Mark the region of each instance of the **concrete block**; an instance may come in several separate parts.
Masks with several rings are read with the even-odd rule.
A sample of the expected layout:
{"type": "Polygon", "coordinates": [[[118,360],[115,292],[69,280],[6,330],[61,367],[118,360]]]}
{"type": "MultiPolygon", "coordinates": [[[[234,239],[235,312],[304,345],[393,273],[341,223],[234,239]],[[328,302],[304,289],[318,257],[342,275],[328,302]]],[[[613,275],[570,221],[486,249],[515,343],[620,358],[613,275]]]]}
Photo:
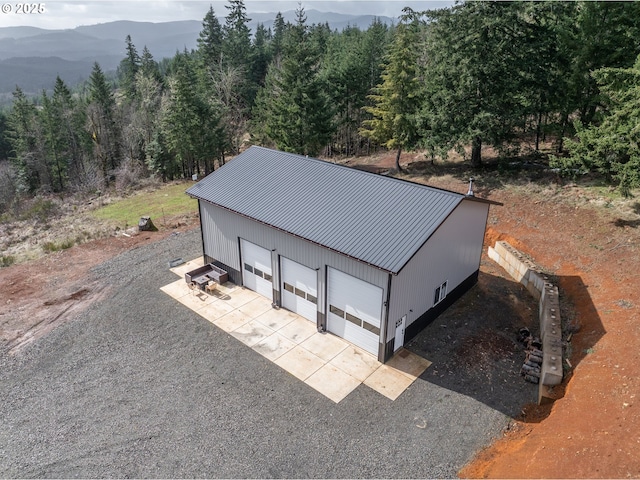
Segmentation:
{"type": "Polygon", "coordinates": [[[546,335],[544,339],[542,339],[543,349],[543,355],[550,355],[562,359],[562,354],[563,352],[562,347],[562,343],[560,338],[556,338],[552,335],[546,335]]]}
{"type": "Polygon", "coordinates": [[[530,271],[529,277],[530,283],[531,281],[538,292],[538,297],[539,299],[544,285],[544,282],[542,278],[539,273],[534,271],[530,271]]]}
{"type": "Polygon", "coordinates": [[[561,383],[563,378],[562,365],[562,355],[545,354],[543,350],[543,362],[541,368],[540,384],[541,383],[548,386],[557,385],[561,383]]]}
{"type": "Polygon", "coordinates": [[[489,246],[488,249],[487,253],[489,258],[495,262],[499,264],[500,258],[499,254],[497,252],[493,247],[489,246]]]}
{"type": "Polygon", "coordinates": [[[517,267],[519,275],[520,273],[521,278],[527,276],[528,276],[528,272],[529,270],[527,265],[523,263],[519,263],[518,268],[517,267]]]}
{"type": "Polygon", "coordinates": [[[540,291],[535,287],[535,283],[533,282],[529,282],[526,287],[529,292],[534,298],[534,299],[539,300],[540,298],[540,291]]]}
{"type": "Polygon", "coordinates": [[[496,241],[495,247],[494,247],[496,251],[500,256],[504,258],[508,253],[508,246],[507,242],[501,241],[497,242],[496,241]]]}

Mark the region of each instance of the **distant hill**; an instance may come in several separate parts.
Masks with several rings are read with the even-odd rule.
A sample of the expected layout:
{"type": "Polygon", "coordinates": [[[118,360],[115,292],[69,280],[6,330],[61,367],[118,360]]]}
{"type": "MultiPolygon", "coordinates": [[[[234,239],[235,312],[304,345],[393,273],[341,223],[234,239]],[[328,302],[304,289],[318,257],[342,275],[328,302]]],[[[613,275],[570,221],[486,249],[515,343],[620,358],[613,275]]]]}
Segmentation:
{"type": "MultiPolygon", "coordinates": [[[[139,53],[146,45],[156,60],[172,56],[178,51],[196,49],[197,39],[202,28],[202,22],[197,20],[162,23],[119,21],[62,30],[50,30],[31,27],[0,27],[0,98],[13,91],[18,84],[26,93],[40,93],[42,89],[52,89],[58,74],[70,87],[88,78],[94,62],[98,61],[105,72],[114,71],[125,54],[125,38],[129,34],[139,53]]],[[[340,31],[350,25],[365,29],[373,22],[374,15],[349,15],[308,10],[306,14],[308,25],[328,23],[331,29],[340,31]]],[[[251,20],[249,26],[253,32],[259,23],[271,28],[277,13],[248,13],[251,20]]],[[[285,21],[295,21],[295,11],[282,12],[285,21]]],[[[378,17],[384,23],[391,24],[394,20],[388,17],[378,17]]],[[[224,25],[224,17],[219,20],[224,25]]]]}

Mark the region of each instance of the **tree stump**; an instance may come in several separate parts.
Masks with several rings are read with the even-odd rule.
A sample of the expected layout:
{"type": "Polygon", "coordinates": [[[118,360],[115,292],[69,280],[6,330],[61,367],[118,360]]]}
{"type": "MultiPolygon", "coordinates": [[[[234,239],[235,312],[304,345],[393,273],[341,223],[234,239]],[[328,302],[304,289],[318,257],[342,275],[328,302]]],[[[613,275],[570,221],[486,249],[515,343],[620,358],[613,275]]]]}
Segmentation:
{"type": "Polygon", "coordinates": [[[157,231],[158,229],[153,223],[150,217],[148,216],[144,216],[140,218],[138,226],[140,232],[141,231],[157,231]]]}

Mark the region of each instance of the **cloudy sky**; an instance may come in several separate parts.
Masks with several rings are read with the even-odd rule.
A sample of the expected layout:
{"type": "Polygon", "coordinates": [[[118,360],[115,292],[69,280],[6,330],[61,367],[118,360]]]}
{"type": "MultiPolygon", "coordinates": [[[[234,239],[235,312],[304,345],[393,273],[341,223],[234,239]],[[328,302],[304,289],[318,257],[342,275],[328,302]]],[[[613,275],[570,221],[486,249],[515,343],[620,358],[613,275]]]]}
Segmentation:
{"type": "MultiPolygon", "coordinates": [[[[225,0],[160,1],[148,0],[74,1],[44,0],[39,4],[44,6],[42,13],[35,12],[27,14],[18,12],[19,4],[24,4],[25,0],[1,0],[0,27],[9,26],[31,26],[49,29],[62,29],[120,20],[163,22],[179,20],[202,20],[211,4],[217,15],[222,17],[226,15],[225,0]]],[[[383,16],[396,17],[400,14],[404,6],[409,6],[415,10],[422,10],[445,7],[454,4],[453,0],[412,1],[378,0],[303,0],[302,5],[307,10],[355,14],[371,14],[383,16]]],[[[298,6],[298,1],[244,0],[248,12],[272,12],[293,10],[298,6]]],[[[33,4],[36,0],[26,0],[33,4]]]]}

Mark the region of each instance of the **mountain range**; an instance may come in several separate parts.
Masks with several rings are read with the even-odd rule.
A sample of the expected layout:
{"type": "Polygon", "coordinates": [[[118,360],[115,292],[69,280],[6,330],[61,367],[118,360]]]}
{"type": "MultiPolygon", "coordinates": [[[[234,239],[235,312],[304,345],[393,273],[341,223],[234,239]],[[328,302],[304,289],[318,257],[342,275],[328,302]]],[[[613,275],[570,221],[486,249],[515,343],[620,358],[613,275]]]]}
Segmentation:
{"type": "MultiPolygon", "coordinates": [[[[36,93],[53,88],[57,74],[71,87],[89,78],[93,64],[97,61],[105,72],[114,71],[125,55],[125,37],[129,35],[140,54],[145,45],[157,61],[172,56],[178,51],[195,49],[202,26],[202,21],[190,20],[161,23],[118,21],[62,30],[51,30],[32,27],[0,27],[0,99],[8,99],[18,85],[25,93],[36,93]]],[[[308,25],[328,23],[331,29],[340,31],[350,25],[366,30],[376,17],[370,15],[351,15],[308,10],[306,14],[308,25]]],[[[247,15],[252,19],[248,26],[253,30],[261,23],[268,27],[272,26],[277,13],[257,13],[247,15]]],[[[282,12],[285,21],[295,21],[295,11],[282,12]]],[[[377,17],[384,23],[391,24],[395,20],[388,17],[377,17]]],[[[224,17],[219,21],[224,25],[224,17]]]]}

